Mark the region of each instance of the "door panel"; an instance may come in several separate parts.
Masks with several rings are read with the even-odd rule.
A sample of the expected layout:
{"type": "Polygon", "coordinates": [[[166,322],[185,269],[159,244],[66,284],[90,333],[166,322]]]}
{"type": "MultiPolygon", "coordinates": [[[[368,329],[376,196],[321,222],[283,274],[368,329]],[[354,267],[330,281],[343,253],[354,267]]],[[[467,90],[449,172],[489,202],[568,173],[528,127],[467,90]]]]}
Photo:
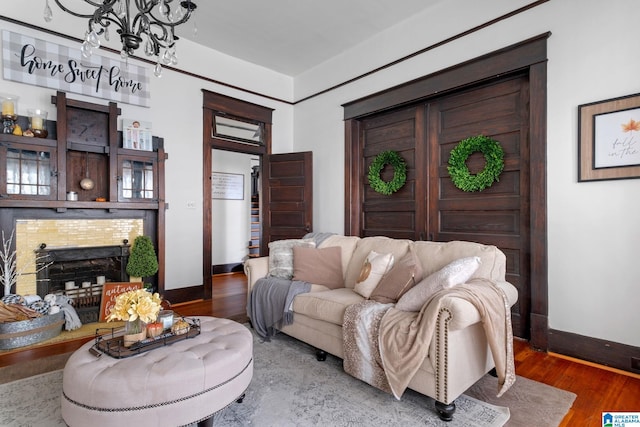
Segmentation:
{"type": "Polygon", "coordinates": [[[295,238],[300,238],[312,230],[312,214],[313,210],[312,197],[312,152],[302,152],[300,153],[277,154],[267,156],[267,161],[263,166],[263,236],[261,253],[268,254],[268,243],[272,241],[295,238]]]}
{"type": "MultiPolygon", "coordinates": [[[[429,232],[437,241],[466,240],[495,245],[507,255],[507,272],[506,279],[518,288],[520,298],[513,310],[514,335],[528,337],[528,322],[530,286],[529,257],[529,199],[528,96],[528,80],[524,77],[518,77],[436,100],[428,104],[428,137],[429,151],[433,156],[430,163],[429,192],[429,232]],[[449,154],[461,139],[481,134],[488,136],[500,142],[505,154],[505,167],[497,182],[481,192],[465,192],[456,188],[451,181],[447,169],[449,154]]],[[[466,162],[472,174],[484,169],[485,161],[482,153],[474,153],[466,162]]]]}
{"type": "MultiPolygon", "coordinates": [[[[419,146],[415,141],[423,139],[424,113],[421,108],[411,107],[365,120],[363,124],[363,151],[364,159],[361,172],[363,189],[362,216],[360,235],[365,236],[383,235],[396,238],[415,239],[419,238],[419,227],[420,219],[424,214],[424,208],[417,194],[422,183],[416,181],[415,171],[421,169],[423,162],[419,146]],[[375,192],[368,184],[368,170],[377,155],[386,150],[397,151],[407,164],[407,179],[405,185],[398,191],[389,196],[375,192]]],[[[380,177],[387,182],[393,178],[393,167],[385,166],[380,177]]]]}

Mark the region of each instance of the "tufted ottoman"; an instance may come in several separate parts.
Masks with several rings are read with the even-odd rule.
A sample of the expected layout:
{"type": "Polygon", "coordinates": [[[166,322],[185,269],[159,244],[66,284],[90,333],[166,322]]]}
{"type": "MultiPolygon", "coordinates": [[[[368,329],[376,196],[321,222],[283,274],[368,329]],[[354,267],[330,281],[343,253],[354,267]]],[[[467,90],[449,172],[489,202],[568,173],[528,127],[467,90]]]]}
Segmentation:
{"type": "Polygon", "coordinates": [[[69,359],[64,369],[63,380],[62,417],[70,427],[134,426],[173,427],[197,423],[201,425],[212,425],[213,414],[236,400],[240,400],[252,379],[253,371],[253,345],[251,332],[245,327],[231,320],[208,317],[197,317],[201,323],[201,332],[198,336],[127,358],[117,359],[104,354],[100,357],[95,356],[88,350],[94,345],[92,340],[76,351],[69,359]]]}

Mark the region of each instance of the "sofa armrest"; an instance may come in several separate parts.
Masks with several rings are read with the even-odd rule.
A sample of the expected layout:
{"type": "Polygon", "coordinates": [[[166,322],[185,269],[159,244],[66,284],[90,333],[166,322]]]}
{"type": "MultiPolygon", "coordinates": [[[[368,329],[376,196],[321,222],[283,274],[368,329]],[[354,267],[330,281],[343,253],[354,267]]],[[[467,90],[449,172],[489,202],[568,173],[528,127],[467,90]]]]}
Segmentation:
{"type": "Polygon", "coordinates": [[[247,277],[247,294],[249,295],[251,291],[257,280],[261,278],[266,277],[269,271],[269,259],[268,255],[263,257],[253,258],[247,259],[244,263],[244,271],[247,277]]]}
{"type": "MultiPolygon", "coordinates": [[[[465,328],[481,321],[480,313],[469,301],[453,296],[444,296],[439,308],[448,310],[452,315],[448,324],[449,330],[456,330],[465,328]]],[[[495,282],[506,294],[509,306],[513,306],[517,300],[518,296],[517,289],[511,283],[504,281],[495,282]]]]}

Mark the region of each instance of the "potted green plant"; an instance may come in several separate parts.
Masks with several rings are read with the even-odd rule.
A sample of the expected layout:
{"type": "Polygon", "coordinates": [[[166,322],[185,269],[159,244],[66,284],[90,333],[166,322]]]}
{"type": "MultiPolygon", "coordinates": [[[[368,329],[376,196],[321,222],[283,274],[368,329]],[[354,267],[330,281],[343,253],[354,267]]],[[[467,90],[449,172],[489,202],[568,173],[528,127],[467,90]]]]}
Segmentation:
{"type": "MultiPolygon", "coordinates": [[[[151,240],[148,236],[141,235],[135,238],[129,257],[126,270],[130,277],[139,277],[141,278],[153,276],[158,270],[158,263],[157,258],[153,244],[151,240]]],[[[145,284],[145,288],[151,287],[149,285],[145,284]]]]}

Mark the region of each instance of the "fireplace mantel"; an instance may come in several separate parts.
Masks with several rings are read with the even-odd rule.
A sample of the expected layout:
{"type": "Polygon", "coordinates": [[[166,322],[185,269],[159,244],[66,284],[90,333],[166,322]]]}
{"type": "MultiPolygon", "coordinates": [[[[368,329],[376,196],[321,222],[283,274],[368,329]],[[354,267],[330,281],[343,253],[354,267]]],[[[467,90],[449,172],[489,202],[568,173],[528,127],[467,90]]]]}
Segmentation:
{"type": "Polygon", "coordinates": [[[20,220],[142,219],[143,233],[151,238],[156,249],[159,265],[157,276],[149,279],[160,292],[164,290],[165,202],[165,185],[164,176],[166,156],[163,138],[153,137],[152,151],[136,150],[122,147],[122,134],[116,129],[120,110],[114,102],[104,105],[69,99],[64,92],[59,92],[51,98],[57,109],[57,120],[48,139],[0,134],[0,228],[8,237],[16,228],[16,222],[20,220]],[[81,189],[80,183],[89,174],[96,184],[92,189],[81,189]],[[94,132],[83,132],[84,127],[90,125],[100,129],[94,132]],[[75,192],[78,198],[68,196],[68,192],[75,192]]]}

